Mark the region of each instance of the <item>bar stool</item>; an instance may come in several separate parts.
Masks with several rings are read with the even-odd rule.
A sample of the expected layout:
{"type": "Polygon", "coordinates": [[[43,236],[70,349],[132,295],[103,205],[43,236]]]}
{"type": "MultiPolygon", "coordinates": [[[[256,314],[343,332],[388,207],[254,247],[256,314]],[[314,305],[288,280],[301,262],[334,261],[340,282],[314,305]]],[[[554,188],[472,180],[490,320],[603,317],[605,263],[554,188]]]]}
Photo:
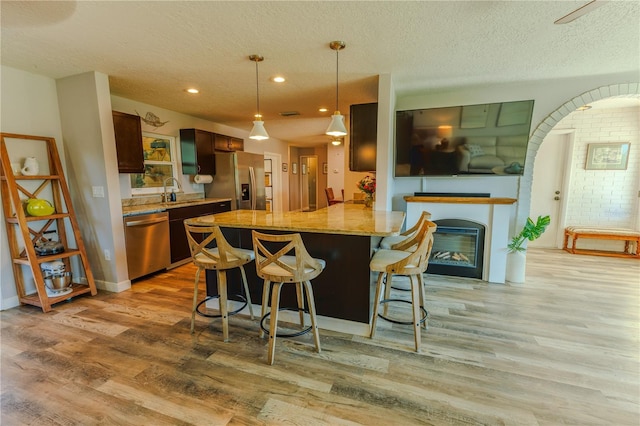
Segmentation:
{"type": "Polygon", "coordinates": [[[228,317],[239,312],[248,304],[251,318],[254,319],[252,304],[247,282],[244,266],[255,259],[254,252],[250,250],[235,248],[228,243],[221,231],[219,226],[202,226],[190,224],[186,220],[184,224],[193,262],[197,269],[195,277],[193,303],[191,319],[191,334],[194,330],[196,313],[206,317],[221,317],[223,326],[223,337],[225,342],[229,341],[228,317]],[[234,268],[240,268],[245,296],[239,295],[244,300],[244,304],[238,309],[228,312],[227,281],[226,271],[234,268]],[[201,270],[215,270],[217,274],[219,296],[211,296],[198,303],[198,286],[201,270]],[[197,310],[201,305],[214,297],[219,297],[220,315],[206,314],[197,310]],[[207,247],[215,243],[217,247],[207,247]],[[202,240],[202,234],[206,236],[202,240]]]}
{"type": "Polygon", "coordinates": [[[315,345],[317,353],[321,351],[312,286],[310,281],[319,275],[325,268],[326,264],[325,260],[312,258],[306,249],[299,233],[282,235],[264,234],[252,230],[252,236],[256,262],[257,275],[264,280],[262,303],[262,313],[260,337],[264,337],[265,331],[269,336],[268,364],[272,365],[274,361],[280,295],[282,284],[295,283],[297,305],[302,331],[292,334],[280,334],[281,337],[294,337],[313,331],[315,345]],[[303,293],[306,293],[307,306],[311,321],[311,326],[305,329],[304,320],[304,300],[303,293]],[[263,324],[268,317],[270,317],[270,329],[266,329],[263,324]],[[271,310],[267,312],[269,301],[269,291],[271,287],[271,310]]]}
{"type": "MultiPolygon", "coordinates": [[[[379,249],[384,249],[388,250],[396,248],[395,246],[411,238],[425,221],[430,219],[431,213],[423,211],[414,226],[397,236],[389,236],[382,239],[379,245],[379,249]]],[[[391,289],[402,291],[410,291],[410,288],[400,287],[396,287],[386,286],[385,299],[388,299],[391,289]]],[[[387,316],[388,305],[385,304],[383,315],[387,316]]],[[[413,249],[415,249],[414,245],[413,249]]]]}
{"type": "Polygon", "coordinates": [[[426,270],[433,243],[433,234],[438,226],[426,219],[413,236],[401,243],[394,246],[395,248],[390,250],[380,249],[374,255],[370,263],[370,271],[379,272],[377,282],[373,316],[371,322],[370,338],[374,338],[378,316],[391,322],[402,324],[413,325],[414,331],[415,351],[419,352],[421,341],[420,324],[426,329],[428,313],[425,307],[425,297],[422,273],[426,270]],[[396,321],[379,314],[379,305],[393,301],[408,303],[412,305],[413,320],[409,322],[405,321],[396,321]],[[393,274],[408,276],[411,284],[411,301],[389,298],[393,274]],[[382,289],[386,285],[385,298],[381,301],[382,289]]]}
{"type": "Polygon", "coordinates": [[[392,236],[384,237],[380,243],[379,247],[386,250],[393,249],[393,246],[409,238],[414,235],[417,230],[419,229],[423,222],[431,218],[431,213],[424,210],[415,225],[409,229],[397,236],[392,236]]]}

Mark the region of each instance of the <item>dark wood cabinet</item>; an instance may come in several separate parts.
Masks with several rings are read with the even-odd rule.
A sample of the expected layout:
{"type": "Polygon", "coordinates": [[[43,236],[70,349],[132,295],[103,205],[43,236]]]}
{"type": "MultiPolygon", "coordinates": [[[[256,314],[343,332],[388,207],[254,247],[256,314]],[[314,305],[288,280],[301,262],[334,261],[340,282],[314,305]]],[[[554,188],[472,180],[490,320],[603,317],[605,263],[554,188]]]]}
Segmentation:
{"type": "Polygon", "coordinates": [[[214,134],[214,144],[215,150],[220,151],[232,152],[235,151],[244,151],[244,140],[242,139],[219,134],[214,134]]]}
{"type": "Polygon", "coordinates": [[[351,105],[350,110],[350,156],[349,167],[351,171],[366,172],[376,170],[377,130],[377,123],[378,103],[370,103],[368,104],[351,105]]]}
{"type": "Polygon", "coordinates": [[[141,121],[140,116],[123,113],[116,111],[112,111],[119,173],[144,173],[144,159],[142,138],[141,121]]]}
{"type": "Polygon", "coordinates": [[[189,258],[191,256],[185,229],[183,223],[185,219],[219,213],[231,210],[231,202],[229,201],[211,203],[168,209],[169,217],[170,246],[171,250],[171,263],[174,264],[189,258]]]}
{"type": "Polygon", "coordinates": [[[223,151],[227,152],[240,151],[244,151],[244,139],[237,138],[197,129],[180,129],[180,142],[182,161],[182,173],[189,175],[203,174],[210,175],[215,175],[215,151],[223,151]]]}
{"type": "Polygon", "coordinates": [[[189,175],[203,174],[208,175],[215,175],[214,134],[210,132],[194,129],[180,129],[180,142],[182,162],[182,173],[189,175]]]}

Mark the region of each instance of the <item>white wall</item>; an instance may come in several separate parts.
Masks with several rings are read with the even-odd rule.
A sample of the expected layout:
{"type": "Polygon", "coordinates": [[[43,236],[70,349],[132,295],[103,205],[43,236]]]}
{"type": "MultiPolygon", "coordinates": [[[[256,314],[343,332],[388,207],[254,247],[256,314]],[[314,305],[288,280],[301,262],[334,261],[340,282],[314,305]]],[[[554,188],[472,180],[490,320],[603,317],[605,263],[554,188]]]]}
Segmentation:
{"type": "MultiPolygon", "coordinates": [[[[34,74],[3,66],[0,69],[0,93],[1,97],[0,130],[5,133],[10,133],[54,137],[57,142],[59,154],[64,157],[64,150],[62,143],[62,135],[57,98],[56,85],[54,80],[34,74]]],[[[0,225],[0,309],[5,309],[19,305],[12,269],[12,264],[7,241],[5,222],[3,218],[0,225]]],[[[21,162],[27,153],[18,151],[10,154],[11,162],[21,162]]],[[[34,286],[30,286],[26,289],[30,292],[35,291],[34,286]]],[[[64,169],[64,158],[62,160],[64,169]]]]}
{"type": "Polygon", "coordinates": [[[567,224],[573,226],[588,226],[619,227],[637,229],[638,221],[638,213],[637,209],[640,180],[640,108],[620,108],[616,109],[594,109],[573,113],[559,122],[558,128],[574,128],[574,150],[571,157],[572,164],[571,185],[567,194],[567,224]],[[627,170],[585,170],[588,145],[592,143],[608,143],[611,142],[630,142],[630,148],[627,170]]]}
{"type": "Polygon", "coordinates": [[[57,80],[58,98],[65,147],[67,148],[67,178],[72,196],[73,205],[97,288],[112,291],[122,291],[129,288],[131,284],[128,277],[120,195],[120,187],[117,177],[117,163],[108,78],[104,73],[89,72],[57,80]],[[93,187],[103,187],[104,197],[93,197],[93,187]]]}
{"type": "MultiPolygon", "coordinates": [[[[333,188],[335,197],[341,198],[341,192],[345,187],[345,181],[344,177],[345,173],[345,158],[348,163],[348,152],[345,148],[345,143],[335,146],[330,143],[328,144],[327,153],[328,174],[327,177],[327,187],[333,188]]],[[[347,197],[348,193],[345,189],[345,199],[351,199],[351,197],[347,197]]],[[[323,192],[322,187],[318,191],[323,192]]]]}

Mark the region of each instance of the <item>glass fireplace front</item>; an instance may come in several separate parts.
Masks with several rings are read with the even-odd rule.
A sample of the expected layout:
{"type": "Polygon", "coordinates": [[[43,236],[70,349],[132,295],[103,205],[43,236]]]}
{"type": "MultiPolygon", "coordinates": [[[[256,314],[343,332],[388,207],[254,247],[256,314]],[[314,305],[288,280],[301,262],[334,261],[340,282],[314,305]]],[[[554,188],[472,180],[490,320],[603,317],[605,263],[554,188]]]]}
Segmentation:
{"type": "Polygon", "coordinates": [[[434,274],[477,278],[482,279],[485,227],[478,223],[466,220],[450,219],[443,219],[434,221],[438,226],[434,238],[434,242],[427,272],[434,274]]]}

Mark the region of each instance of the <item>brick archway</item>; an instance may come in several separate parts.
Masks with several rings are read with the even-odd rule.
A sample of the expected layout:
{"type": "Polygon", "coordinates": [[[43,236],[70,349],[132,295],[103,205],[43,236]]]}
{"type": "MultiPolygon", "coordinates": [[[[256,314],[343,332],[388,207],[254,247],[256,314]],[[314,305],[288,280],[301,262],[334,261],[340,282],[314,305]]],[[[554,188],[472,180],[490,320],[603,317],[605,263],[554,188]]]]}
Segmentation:
{"type": "Polygon", "coordinates": [[[557,123],[581,106],[600,100],[609,98],[624,97],[640,94],[640,83],[622,83],[607,86],[603,86],[581,94],[566,102],[551,113],[539,124],[533,132],[529,142],[524,174],[521,178],[518,194],[518,204],[516,216],[516,228],[519,229],[524,225],[530,213],[531,199],[531,194],[533,179],[533,168],[536,155],[544,139],[557,123]]]}

